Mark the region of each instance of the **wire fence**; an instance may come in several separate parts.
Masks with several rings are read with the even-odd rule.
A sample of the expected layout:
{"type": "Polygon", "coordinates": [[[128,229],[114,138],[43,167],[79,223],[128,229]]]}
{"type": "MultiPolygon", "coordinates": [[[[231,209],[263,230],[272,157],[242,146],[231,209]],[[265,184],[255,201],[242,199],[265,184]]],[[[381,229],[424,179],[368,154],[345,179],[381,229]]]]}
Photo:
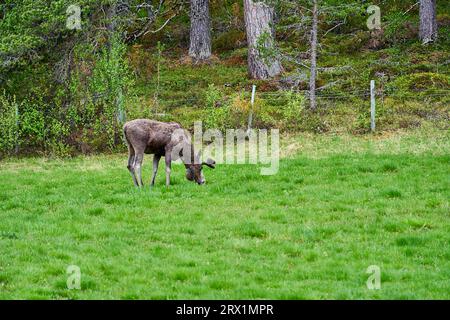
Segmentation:
{"type": "MultiPolygon", "coordinates": [[[[395,128],[395,122],[400,127],[408,127],[417,125],[424,120],[429,121],[437,129],[450,130],[450,89],[419,90],[405,93],[386,90],[381,87],[374,91],[361,89],[334,92],[330,90],[317,91],[316,95],[318,114],[325,122],[329,115],[343,115],[342,121],[358,122],[366,119],[371,121],[371,130],[375,132],[375,123],[381,124],[381,130],[395,128]]],[[[246,112],[253,113],[253,105],[250,109],[239,109],[242,101],[250,103],[251,99],[251,90],[227,90],[229,94],[222,92],[215,97],[216,101],[207,98],[207,93],[199,91],[196,96],[172,98],[167,98],[161,93],[157,100],[153,100],[149,107],[154,110],[153,115],[164,120],[165,117],[171,117],[178,114],[175,110],[180,107],[209,108],[233,107],[235,102],[233,99],[238,98],[236,110],[240,110],[244,120],[246,112]]],[[[302,110],[307,110],[309,105],[309,90],[283,90],[256,92],[256,101],[260,114],[266,114],[260,109],[268,105],[276,109],[282,115],[283,110],[287,105],[298,107],[299,117],[303,117],[301,114],[302,110]]],[[[275,121],[281,121],[282,117],[275,121]]],[[[206,113],[211,112],[204,109],[206,113]]],[[[258,113],[254,116],[259,117],[258,113]]]]}
{"type": "MultiPolygon", "coordinates": [[[[450,98],[450,89],[442,89],[438,90],[427,90],[417,91],[413,93],[402,93],[378,90],[375,93],[375,97],[382,100],[390,98],[400,100],[423,101],[425,102],[437,98],[443,98],[442,101],[434,101],[437,103],[449,103],[446,98],[450,98]]],[[[335,92],[316,92],[316,99],[330,101],[335,100],[339,101],[347,99],[351,100],[356,99],[367,100],[370,96],[370,90],[351,90],[353,91],[335,92]]],[[[166,98],[162,92],[157,99],[152,99],[161,106],[177,104],[180,105],[187,105],[191,104],[200,105],[205,105],[205,94],[199,94],[196,96],[173,98],[166,98]]],[[[309,100],[309,90],[278,90],[280,91],[262,92],[256,92],[256,98],[259,99],[269,100],[286,99],[290,98],[292,94],[300,95],[309,100]]],[[[249,101],[251,97],[251,92],[243,91],[236,91],[236,92],[228,95],[224,95],[221,100],[225,101],[234,97],[238,96],[249,101]]]]}

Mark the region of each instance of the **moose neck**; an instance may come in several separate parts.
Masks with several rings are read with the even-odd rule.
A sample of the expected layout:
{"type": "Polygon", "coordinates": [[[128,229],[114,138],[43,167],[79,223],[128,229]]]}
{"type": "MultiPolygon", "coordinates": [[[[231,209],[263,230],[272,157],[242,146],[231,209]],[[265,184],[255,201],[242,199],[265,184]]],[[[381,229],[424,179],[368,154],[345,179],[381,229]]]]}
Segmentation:
{"type": "Polygon", "coordinates": [[[189,155],[187,155],[187,158],[184,154],[182,158],[181,158],[186,168],[190,167],[192,165],[196,164],[200,164],[200,160],[199,156],[197,156],[195,152],[194,147],[190,142],[185,150],[187,149],[189,155]]]}

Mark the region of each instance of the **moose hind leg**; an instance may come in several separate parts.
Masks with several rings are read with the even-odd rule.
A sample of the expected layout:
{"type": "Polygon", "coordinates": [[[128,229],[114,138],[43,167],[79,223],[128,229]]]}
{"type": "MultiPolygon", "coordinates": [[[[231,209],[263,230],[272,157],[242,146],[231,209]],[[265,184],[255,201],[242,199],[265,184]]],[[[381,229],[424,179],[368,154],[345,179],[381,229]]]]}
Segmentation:
{"type": "Polygon", "coordinates": [[[135,155],[134,151],[131,146],[130,148],[129,146],[129,154],[128,163],[127,167],[132,177],[134,185],[137,186],[139,186],[137,181],[136,179],[134,167],[135,155]]]}
{"type": "Polygon", "coordinates": [[[136,152],[135,160],[134,164],[134,168],[136,177],[138,183],[140,183],[140,186],[144,186],[141,173],[141,169],[143,160],[143,152],[136,152]]]}

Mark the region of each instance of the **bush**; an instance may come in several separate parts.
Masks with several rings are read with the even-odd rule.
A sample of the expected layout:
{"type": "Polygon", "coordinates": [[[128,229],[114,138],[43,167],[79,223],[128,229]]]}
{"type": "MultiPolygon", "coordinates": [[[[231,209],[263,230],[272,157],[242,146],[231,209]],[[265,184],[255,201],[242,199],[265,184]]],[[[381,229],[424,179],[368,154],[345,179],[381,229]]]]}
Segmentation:
{"type": "Polygon", "coordinates": [[[20,118],[20,133],[21,139],[25,142],[26,140],[26,145],[28,148],[39,149],[45,149],[45,145],[46,131],[44,115],[45,113],[45,105],[41,102],[30,98],[23,101],[21,105],[19,120],[20,118]]]}
{"type": "Polygon", "coordinates": [[[255,112],[256,124],[260,127],[268,128],[271,127],[275,127],[284,130],[294,130],[300,128],[302,113],[304,112],[305,108],[306,99],[304,95],[293,91],[282,91],[274,96],[267,95],[264,99],[258,100],[257,98],[255,105],[255,112]]]}
{"type": "Polygon", "coordinates": [[[344,37],[340,40],[339,44],[335,45],[338,51],[343,53],[352,54],[356,52],[358,52],[364,47],[365,47],[370,39],[370,32],[366,31],[358,31],[357,33],[349,37],[344,37]]]}
{"type": "Polygon", "coordinates": [[[48,136],[46,140],[46,145],[48,149],[49,154],[56,157],[69,157],[73,152],[73,148],[69,146],[67,142],[66,143],[67,138],[70,134],[70,127],[67,121],[56,119],[58,118],[54,118],[49,121],[48,128],[48,136]]]}
{"type": "Polygon", "coordinates": [[[205,95],[207,106],[205,110],[205,123],[208,128],[215,128],[221,130],[228,128],[247,128],[249,112],[253,111],[253,121],[252,126],[256,128],[277,128],[281,130],[294,130],[300,127],[302,115],[304,111],[306,98],[303,95],[292,91],[282,91],[273,96],[269,95],[257,95],[252,108],[250,101],[250,96],[244,92],[235,93],[227,99],[222,94],[215,86],[210,85],[205,95]]]}
{"type": "Polygon", "coordinates": [[[442,74],[433,73],[427,72],[422,73],[418,73],[410,74],[398,77],[393,81],[386,85],[386,91],[395,93],[400,95],[403,94],[413,93],[416,94],[427,94],[431,91],[444,89],[448,89],[450,85],[450,76],[442,74]]]}
{"type": "MultiPolygon", "coordinates": [[[[132,95],[130,91],[134,83],[126,58],[126,46],[117,34],[110,36],[110,46],[99,52],[92,53],[93,48],[81,45],[76,49],[76,58],[81,61],[77,68],[73,73],[70,84],[71,106],[73,113],[72,121],[74,125],[72,137],[83,152],[102,151],[112,151],[122,144],[122,124],[126,120],[125,111],[132,95]]],[[[133,110],[131,114],[136,115],[138,110],[133,110]]]]}
{"type": "Polygon", "coordinates": [[[206,105],[204,119],[204,123],[207,129],[215,129],[224,130],[230,127],[229,123],[230,117],[230,109],[229,102],[225,100],[221,92],[214,84],[210,84],[205,92],[204,101],[205,99],[206,105]]]}
{"type": "Polygon", "coordinates": [[[300,121],[302,112],[304,111],[305,107],[306,100],[304,95],[290,91],[285,94],[286,96],[286,103],[284,107],[281,107],[281,113],[282,117],[281,119],[287,129],[294,129],[298,128],[300,121]]]}
{"type": "Polygon", "coordinates": [[[325,121],[325,117],[318,112],[319,111],[314,111],[307,109],[305,109],[302,113],[301,115],[301,119],[300,124],[301,130],[309,132],[318,133],[324,133],[328,131],[329,129],[327,124],[325,121]]]}
{"type": "Polygon", "coordinates": [[[246,40],[246,37],[245,32],[236,29],[232,29],[219,35],[216,39],[213,40],[213,48],[218,51],[224,51],[236,49],[241,47],[245,44],[246,40]]]}
{"type": "Polygon", "coordinates": [[[18,109],[18,105],[15,98],[11,98],[7,97],[5,93],[0,95],[0,154],[9,154],[14,150],[15,146],[18,142],[18,127],[17,123],[16,110],[18,109]]]}

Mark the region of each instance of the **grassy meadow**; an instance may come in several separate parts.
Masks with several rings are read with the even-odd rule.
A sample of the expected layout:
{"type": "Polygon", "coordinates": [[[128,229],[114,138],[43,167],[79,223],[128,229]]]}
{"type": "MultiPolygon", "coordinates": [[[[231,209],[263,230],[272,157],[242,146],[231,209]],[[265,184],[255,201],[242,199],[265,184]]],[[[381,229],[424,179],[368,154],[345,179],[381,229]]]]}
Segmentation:
{"type": "MultiPolygon", "coordinates": [[[[155,188],[135,189],[126,167],[126,155],[102,155],[61,160],[40,158],[11,159],[0,162],[0,299],[323,299],[450,299],[450,137],[448,131],[418,131],[391,134],[359,136],[300,134],[282,140],[282,157],[278,174],[271,176],[261,176],[257,165],[218,165],[214,171],[205,167],[206,185],[198,186],[186,180],[182,165],[173,165],[171,188],[164,187],[164,166],[162,162],[155,188]],[[81,268],[81,290],[68,290],[66,269],[71,264],[81,268]],[[369,290],[365,284],[369,276],[366,271],[371,264],[381,268],[381,290],[369,290]]],[[[144,176],[147,186],[150,178],[151,156],[144,158],[144,176]]]]}

